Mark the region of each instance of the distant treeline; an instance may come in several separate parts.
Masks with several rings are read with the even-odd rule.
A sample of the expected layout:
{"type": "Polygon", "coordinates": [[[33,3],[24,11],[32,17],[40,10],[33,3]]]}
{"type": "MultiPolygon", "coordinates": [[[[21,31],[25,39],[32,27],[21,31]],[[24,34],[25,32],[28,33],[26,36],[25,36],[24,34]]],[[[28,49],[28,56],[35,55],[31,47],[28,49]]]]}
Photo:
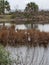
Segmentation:
{"type": "Polygon", "coordinates": [[[42,11],[32,12],[26,12],[22,11],[24,12],[21,11],[11,12],[9,14],[13,16],[12,18],[19,17],[30,17],[34,16],[38,15],[36,16],[40,15],[49,16],[49,11],[45,11],[41,10],[42,11]]]}
{"type": "Polygon", "coordinates": [[[8,29],[6,27],[2,27],[2,29],[0,29],[0,44],[4,45],[4,46],[8,45],[13,46],[18,46],[22,45],[20,46],[24,45],[32,47],[33,46],[35,47],[38,46],[42,47],[40,46],[47,47],[49,44],[49,33],[37,31],[38,30],[32,30],[34,29],[28,30],[15,30],[15,28],[16,27],[12,26],[8,29]]]}

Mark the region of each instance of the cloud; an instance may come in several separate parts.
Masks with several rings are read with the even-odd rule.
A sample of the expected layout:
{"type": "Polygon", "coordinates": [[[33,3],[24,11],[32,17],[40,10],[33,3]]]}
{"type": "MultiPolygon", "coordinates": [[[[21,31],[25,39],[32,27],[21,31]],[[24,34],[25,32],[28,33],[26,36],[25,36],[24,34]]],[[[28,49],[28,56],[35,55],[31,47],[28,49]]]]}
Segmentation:
{"type": "Polygon", "coordinates": [[[10,2],[11,8],[12,9],[24,9],[27,3],[30,2],[34,2],[38,4],[40,10],[41,9],[49,9],[49,0],[7,0],[10,2]]]}

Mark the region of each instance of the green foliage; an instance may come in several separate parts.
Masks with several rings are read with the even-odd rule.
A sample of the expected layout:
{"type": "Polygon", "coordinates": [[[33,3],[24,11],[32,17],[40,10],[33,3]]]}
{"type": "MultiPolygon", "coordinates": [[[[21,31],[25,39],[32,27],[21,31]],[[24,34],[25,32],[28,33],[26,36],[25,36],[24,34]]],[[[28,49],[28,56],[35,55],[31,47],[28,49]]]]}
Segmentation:
{"type": "Polygon", "coordinates": [[[14,14],[13,13],[11,17],[12,19],[17,17],[16,16],[15,14],[14,14]]]}
{"type": "Polygon", "coordinates": [[[8,1],[0,0],[0,14],[4,13],[5,9],[8,11],[10,10],[10,6],[8,1]]]}
{"type": "Polygon", "coordinates": [[[0,45],[0,65],[11,65],[11,61],[12,62],[9,56],[9,52],[6,51],[2,45],[0,45]]]}
{"type": "Polygon", "coordinates": [[[7,10],[8,12],[10,10],[10,6],[8,1],[5,1],[5,7],[7,10]]]}
{"type": "Polygon", "coordinates": [[[25,9],[25,11],[31,12],[35,12],[38,11],[38,5],[36,4],[37,3],[32,2],[28,3],[25,9]]]}

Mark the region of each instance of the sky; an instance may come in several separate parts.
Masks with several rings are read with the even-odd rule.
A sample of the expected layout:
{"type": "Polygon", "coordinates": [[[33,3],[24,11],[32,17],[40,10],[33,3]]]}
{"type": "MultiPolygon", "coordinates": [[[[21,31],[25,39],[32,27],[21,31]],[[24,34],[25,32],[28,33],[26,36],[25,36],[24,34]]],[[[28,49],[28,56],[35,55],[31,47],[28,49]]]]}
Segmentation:
{"type": "Polygon", "coordinates": [[[48,10],[49,10],[49,0],[8,0],[8,1],[10,4],[12,10],[19,9],[23,10],[24,9],[25,9],[27,3],[32,2],[36,2],[34,3],[38,4],[40,11],[41,9],[48,10]]]}

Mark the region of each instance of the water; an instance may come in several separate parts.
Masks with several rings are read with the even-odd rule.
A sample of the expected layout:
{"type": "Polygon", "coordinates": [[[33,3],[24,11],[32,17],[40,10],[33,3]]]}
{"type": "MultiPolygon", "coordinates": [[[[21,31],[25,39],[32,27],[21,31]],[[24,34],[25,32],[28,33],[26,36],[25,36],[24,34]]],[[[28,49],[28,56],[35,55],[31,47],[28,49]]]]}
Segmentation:
{"type": "Polygon", "coordinates": [[[38,24],[38,29],[41,31],[49,32],[49,24],[41,25],[43,24],[38,24]]]}
{"type": "Polygon", "coordinates": [[[39,47],[38,46],[34,48],[35,47],[28,48],[27,46],[17,47],[11,47],[9,46],[5,48],[6,50],[10,52],[11,56],[9,56],[14,58],[12,59],[16,61],[13,62],[13,65],[49,65],[49,45],[47,48],[39,47]]]}
{"type": "MultiPolygon", "coordinates": [[[[49,32],[49,24],[41,25],[43,24],[35,24],[37,25],[37,29],[41,31],[49,32]]],[[[31,25],[30,24],[28,25],[21,24],[23,25],[15,25],[15,29],[23,29],[21,30],[26,29],[31,29],[31,25]]],[[[4,24],[9,27],[12,25],[8,23],[4,24]]],[[[0,25],[4,25],[2,24],[0,24],[0,25]]]]}

